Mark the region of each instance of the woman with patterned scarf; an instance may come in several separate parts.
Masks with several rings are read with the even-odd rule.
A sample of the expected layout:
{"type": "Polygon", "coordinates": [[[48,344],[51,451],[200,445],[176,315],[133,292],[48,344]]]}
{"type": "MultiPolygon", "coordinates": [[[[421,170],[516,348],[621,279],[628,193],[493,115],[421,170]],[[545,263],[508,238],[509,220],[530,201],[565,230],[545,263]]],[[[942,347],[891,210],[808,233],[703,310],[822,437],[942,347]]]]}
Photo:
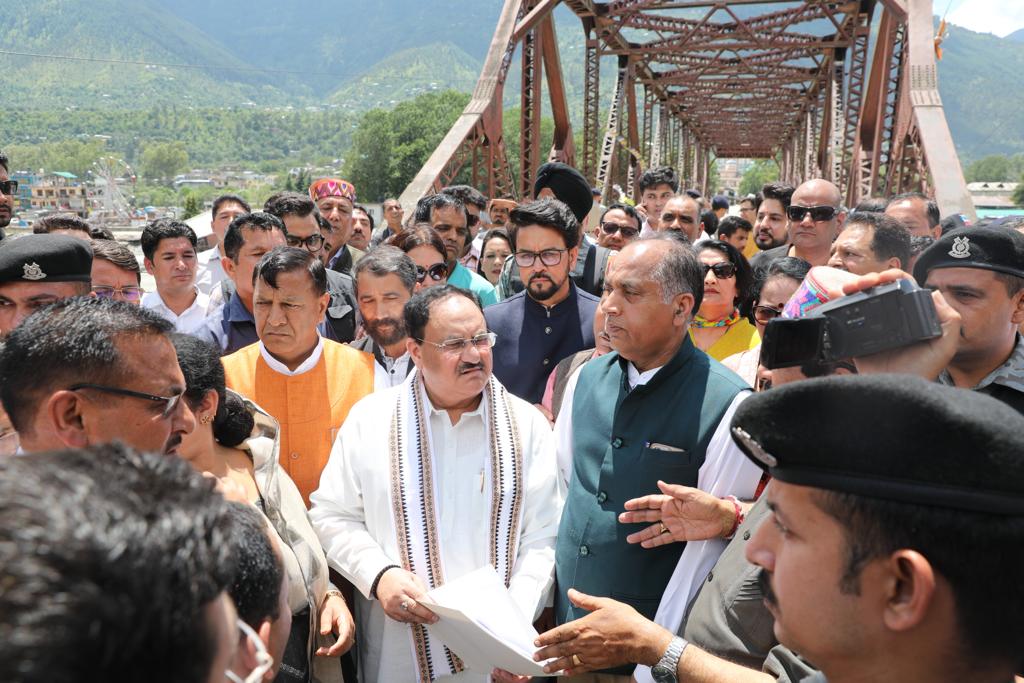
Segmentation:
{"type": "Polygon", "coordinates": [[[730,244],[715,239],[698,243],[698,257],[704,268],[704,292],[699,309],[690,326],[690,337],[694,344],[713,358],[720,361],[734,354],[756,347],[761,342],[756,328],[739,312],[740,304],[746,301],[753,279],[752,269],[743,255],[730,244]]]}

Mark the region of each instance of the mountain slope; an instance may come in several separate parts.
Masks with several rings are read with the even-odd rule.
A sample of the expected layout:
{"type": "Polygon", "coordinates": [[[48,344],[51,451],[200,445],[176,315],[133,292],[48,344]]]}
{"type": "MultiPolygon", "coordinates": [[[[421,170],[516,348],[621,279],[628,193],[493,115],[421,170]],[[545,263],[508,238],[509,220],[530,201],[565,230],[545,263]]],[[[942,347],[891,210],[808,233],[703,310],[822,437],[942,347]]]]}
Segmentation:
{"type": "Polygon", "coordinates": [[[1,83],[8,106],[45,109],[96,105],[137,108],[161,104],[194,105],[239,104],[252,100],[266,104],[287,102],[288,98],[267,84],[259,72],[239,70],[186,69],[157,66],[151,63],[214,65],[239,69],[252,68],[228,49],[216,43],[195,26],[152,4],[149,0],[94,0],[86,4],[64,0],[38,0],[27,12],[25,4],[2,0],[0,6],[4,29],[0,34],[0,49],[85,58],[81,61],[6,55],[0,55],[1,83]],[[145,65],[109,63],[87,59],[150,62],[145,65]]]}

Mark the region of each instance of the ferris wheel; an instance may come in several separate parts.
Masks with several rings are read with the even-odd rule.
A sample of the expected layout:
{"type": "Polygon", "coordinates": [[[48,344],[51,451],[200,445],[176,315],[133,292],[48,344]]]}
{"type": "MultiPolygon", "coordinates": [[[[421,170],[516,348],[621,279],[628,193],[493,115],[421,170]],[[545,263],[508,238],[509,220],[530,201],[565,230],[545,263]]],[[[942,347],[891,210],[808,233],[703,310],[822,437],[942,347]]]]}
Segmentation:
{"type": "Polygon", "coordinates": [[[136,174],[127,162],[120,158],[112,156],[104,156],[93,163],[92,168],[99,207],[92,212],[90,217],[93,221],[107,223],[130,224],[131,220],[131,211],[130,204],[121,189],[119,183],[130,182],[134,185],[136,174]]]}

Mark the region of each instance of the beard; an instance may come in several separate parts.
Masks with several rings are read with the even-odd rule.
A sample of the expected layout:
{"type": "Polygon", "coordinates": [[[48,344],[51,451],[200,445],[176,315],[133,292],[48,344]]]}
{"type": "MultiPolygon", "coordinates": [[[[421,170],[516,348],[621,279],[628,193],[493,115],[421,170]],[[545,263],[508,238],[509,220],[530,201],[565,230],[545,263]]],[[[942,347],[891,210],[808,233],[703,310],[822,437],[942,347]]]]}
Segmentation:
{"type": "Polygon", "coordinates": [[[407,337],[407,331],[403,321],[395,318],[383,318],[372,322],[370,321],[363,321],[367,332],[376,343],[381,346],[387,346],[398,343],[407,337]]]}
{"type": "Polygon", "coordinates": [[[755,242],[762,251],[782,246],[788,242],[788,236],[781,241],[776,240],[774,236],[769,230],[765,232],[758,232],[755,238],[755,242]]]}
{"type": "Polygon", "coordinates": [[[0,209],[0,229],[7,227],[10,223],[13,216],[13,212],[7,206],[2,206],[0,209]]]}
{"type": "Polygon", "coordinates": [[[530,295],[534,300],[543,302],[550,299],[560,288],[564,281],[556,283],[547,273],[537,273],[530,277],[527,286],[530,295]]]}

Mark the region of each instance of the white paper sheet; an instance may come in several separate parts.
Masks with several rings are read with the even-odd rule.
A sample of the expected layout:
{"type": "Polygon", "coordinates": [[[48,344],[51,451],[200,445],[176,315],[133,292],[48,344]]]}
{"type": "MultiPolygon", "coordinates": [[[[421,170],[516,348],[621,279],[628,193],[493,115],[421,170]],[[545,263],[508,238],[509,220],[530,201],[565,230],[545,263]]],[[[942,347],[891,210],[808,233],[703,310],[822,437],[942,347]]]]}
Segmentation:
{"type": "Polygon", "coordinates": [[[532,657],[537,648],[533,644],[538,634],[529,621],[517,608],[492,566],[487,565],[431,591],[419,601],[441,617],[437,623],[427,626],[431,633],[447,645],[470,669],[487,675],[496,667],[515,674],[537,676],[545,675],[542,662],[534,662],[532,657]]]}

